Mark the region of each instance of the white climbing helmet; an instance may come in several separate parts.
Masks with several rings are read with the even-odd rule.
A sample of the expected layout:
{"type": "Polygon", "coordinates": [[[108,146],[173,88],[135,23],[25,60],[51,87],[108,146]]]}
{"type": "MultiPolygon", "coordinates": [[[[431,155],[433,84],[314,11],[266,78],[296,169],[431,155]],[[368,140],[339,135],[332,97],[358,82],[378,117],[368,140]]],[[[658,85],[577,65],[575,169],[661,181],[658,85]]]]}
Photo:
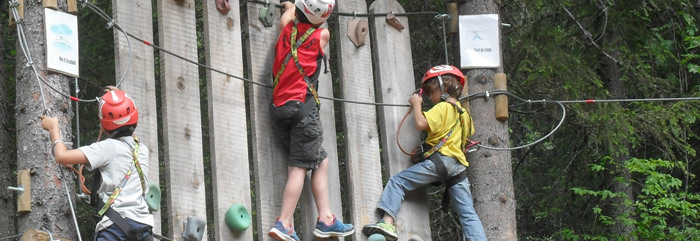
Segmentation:
{"type": "Polygon", "coordinates": [[[315,24],[322,24],[330,16],[333,11],[335,3],[335,0],[295,0],[296,7],[300,9],[306,16],[310,23],[315,24]]]}

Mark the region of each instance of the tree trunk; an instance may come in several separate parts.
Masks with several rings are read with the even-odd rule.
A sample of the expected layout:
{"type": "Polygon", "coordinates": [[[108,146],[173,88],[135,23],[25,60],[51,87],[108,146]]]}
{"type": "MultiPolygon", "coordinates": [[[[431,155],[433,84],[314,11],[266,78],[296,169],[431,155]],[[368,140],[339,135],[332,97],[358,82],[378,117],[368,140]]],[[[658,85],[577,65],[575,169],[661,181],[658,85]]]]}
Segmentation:
{"type": "MultiPolygon", "coordinates": [[[[6,188],[9,186],[16,186],[16,180],[13,176],[12,172],[15,166],[13,148],[10,147],[14,142],[9,132],[9,120],[10,116],[8,110],[8,100],[6,87],[7,77],[5,59],[6,48],[5,41],[8,31],[7,19],[0,16],[0,153],[2,153],[0,156],[0,237],[6,237],[17,233],[15,220],[16,206],[16,202],[15,195],[6,188]]],[[[0,2],[0,9],[5,10],[8,6],[6,1],[0,2]]]]}
{"type": "MultiPolygon", "coordinates": [[[[616,146],[610,145],[610,151],[613,155],[615,163],[613,172],[607,172],[606,185],[610,187],[610,191],[614,193],[625,193],[633,202],[634,198],[631,186],[617,181],[615,177],[621,177],[625,180],[631,180],[631,174],[628,169],[624,167],[624,162],[630,158],[629,151],[631,147],[627,139],[622,139],[616,146]]],[[[600,56],[605,59],[602,61],[603,65],[603,76],[608,82],[608,90],[614,99],[622,99],[626,98],[626,88],[621,79],[622,74],[618,63],[604,55],[600,56]]],[[[631,207],[626,206],[624,198],[615,198],[610,200],[609,214],[615,221],[615,223],[610,231],[612,233],[618,234],[624,237],[628,237],[633,240],[632,235],[635,229],[633,225],[624,225],[621,219],[617,218],[629,211],[631,207]]],[[[618,32],[614,30],[605,35],[605,44],[611,46],[618,46],[621,40],[618,32]]],[[[609,53],[611,57],[619,60],[620,52],[617,48],[607,48],[612,49],[609,53]]],[[[614,109],[623,109],[627,107],[625,103],[616,103],[613,105],[619,105],[614,109]]]]}
{"type": "MultiPolygon", "coordinates": [[[[70,104],[70,100],[49,89],[46,85],[42,84],[43,96],[40,91],[38,81],[30,67],[26,67],[27,60],[22,52],[18,41],[16,59],[16,111],[17,141],[17,170],[30,169],[34,172],[31,177],[31,212],[19,216],[18,226],[20,232],[29,229],[44,229],[52,233],[75,240],[76,234],[66,193],[63,185],[67,185],[71,191],[74,184],[73,175],[66,170],[62,177],[61,172],[62,168],[55,161],[53,157],[48,133],[42,129],[39,117],[44,111],[43,100],[50,111],[49,116],[58,117],[63,140],[70,141],[72,109],[70,104]]],[[[29,52],[38,71],[47,81],[51,86],[64,93],[69,94],[69,88],[70,78],[59,74],[51,73],[45,70],[45,41],[43,21],[44,9],[39,2],[25,1],[24,10],[24,30],[27,40],[29,52]]],[[[60,2],[61,8],[65,9],[65,1],[60,2]]]]}
{"type": "MultiPolygon", "coordinates": [[[[468,177],[472,187],[475,209],[481,220],[489,240],[517,240],[515,199],[514,194],[511,159],[511,151],[496,151],[482,148],[475,152],[467,155],[470,165],[467,169],[468,177]]],[[[475,134],[471,139],[481,141],[483,145],[498,147],[509,147],[508,123],[499,121],[495,117],[495,102],[491,99],[487,100],[480,98],[471,101],[470,106],[475,128],[475,134]]],[[[470,69],[466,74],[468,81],[470,94],[494,90],[493,77],[495,73],[503,72],[503,67],[492,69],[470,69]]],[[[460,15],[499,13],[499,6],[497,1],[489,0],[477,0],[467,2],[459,7],[460,15]]]]}

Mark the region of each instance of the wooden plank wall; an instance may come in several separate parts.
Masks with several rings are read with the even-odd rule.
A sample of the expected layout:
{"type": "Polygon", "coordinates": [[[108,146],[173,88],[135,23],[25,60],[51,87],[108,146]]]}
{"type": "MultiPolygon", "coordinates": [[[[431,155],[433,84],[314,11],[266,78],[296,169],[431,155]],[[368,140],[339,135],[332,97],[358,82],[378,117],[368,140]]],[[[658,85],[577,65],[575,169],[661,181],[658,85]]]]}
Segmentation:
{"type": "MultiPolygon", "coordinates": [[[[408,17],[397,17],[405,29],[399,30],[386,23],[386,17],[370,18],[375,72],[375,85],[378,90],[378,101],[384,103],[409,104],[408,99],[415,89],[408,17]]],[[[379,107],[378,116],[382,137],[382,159],[384,160],[386,175],[391,176],[411,166],[410,158],[402,152],[397,145],[395,136],[401,119],[410,108],[404,107],[379,107]]],[[[398,235],[402,239],[417,235],[424,240],[431,240],[429,213],[425,188],[414,192],[407,193],[396,221],[398,235]]],[[[414,119],[411,114],[403,124],[400,136],[402,147],[408,151],[420,143],[419,132],[415,129],[414,119]]],[[[405,12],[402,6],[395,0],[376,0],[370,7],[370,12],[379,13],[401,13],[405,12]]]]}
{"type": "MultiPolygon", "coordinates": [[[[250,212],[251,206],[248,149],[248,142],[246,126],[246,108],[244,82],[222,74],[207,70],[207,83],[209,122],[209,130],[212,173],[212,185],[214,212],[214,228],[216,240],[253,240],[252,226],[243,232],[232,232],[225,223],[225,215],[229,207],[236,203],[242,203],[250,212]]],[[[231,9],[225,15],[217,11],[215,1],[203,1],[204,17],[204,37],[206,64],[230,74],[241,77],[244,75],[239,4],[237,0],[230,0],[231,9]]]]}
{"type": "MultiPolygon", "coordinates": [[[[353,224],[360,230],[363,225],[376,222],[379,217],[376,208],[383,189],[381,175],[379,136],[376,123],[376,110],[374,106],[361,105],[344,102],[342,106],[342,112],[345,135],[345,149],[348,174],[348,182],[352,220],[353,224]]],[[[373,78],[370,36],[367,36],[366,45],[357,48],[347,37],[348,22],[354,18],[339,16],[337,22],[338,26],[336,28],[337,39],[339,79],[342,97],[348,100],[368,102],[375,102],[375,94],[373,78]]],[[[346,0],[337,2],[338,12],[356,12],[360,13],[367,12],[367,6],[365,0],[346,0]]],[[[359,234],[353,235],[353,240],[366,240],[366,236],[359,234]]]]}
{"type": "MultiPolygon", "coordinates": [[[[266,234],[274,223],[281,209],[282,197],[287,178],[287,158],[274,134],[270,117],[269,108],[272,98],[272,88],[256,85],[250,85],[248,89],[251,127],[252,147],[252,159],[255,172],[254,174],[257,214],[256,219],[258,231],[258,240],[273,240],[266,234]]],[[[274,55],[274,48],[279,32],[279,11],[275,8],[277,19],[273,26],[266,28],[258,19],[258,11],[264,5],[248,3],[248,22],[249,40],[246,47],[250,51],[248,56],[250,66],[248,77],[258,82],[272,85],[272,79],[271,72],[274,55]]],[[[270,3],[279,3],[279,0],[274,0],[270,3]]]]}
{"type": "MultiPolygon", "coordinates": [[[[139,124],[135,134],[149,149],[150,153],[148,178],[149,182],[159,183],[159,163],[158,132],[155,79],[154,68],[154,53],[151,47],[140,43],[134,39],[130,39],[131,56],[129,56],[129,45],[126,38],[122,32],[114,30],[116,76],[117,80],[121,79],[127,68],[129,57],[131,61],[126,78],[121,87],[136,102],[139,112],[139,124]]],[[[153,42],[152,5],[150,1],[130,0],[112,1],[113,17],[122,27],[126,31],[147,41],[153,42]]],[[[161,234],[161,211],[153,212],[155,225],[153,231],[161,234]]]]}
{"type": "MultiPolygon", "coordinates": [[[[167,212],[170,237],[180,237],[184,229],[183,223],[187,220],[187,216],[194,216],[206,220],[205,188],[203,168],[203,160],[199,84],[199,78],[197,66],[161,52],[160,62],[162,100],[163,128],[166,175],[167,200],[168,208],[167,212]]],[[[159,41],[162,47],[191,60],[198,60],[195,15],[195,5],[194,0],[182,0],[180,1],[157,1],[159,41]]],[[[207,240],[206,229],[203,239],[207,240]]]]}
{"type": "MultiPolygon", "coordinates": [[[[322,98],[321,103],[320,116],[323,127],[323,147],[328,154],[328,177],[329,199],[331,210],[336,216],[345,222],[348,217],[342,217],[342,204],[340,178],[337,149],[337,135],[335,123],[334,101],[322,98]]],[[[304,235],[303,240],[313,240],[312,233],[314,229],[318,214],[312,193],[311,194],[310,177],[311,173],[307,173],[304,189],[300,200],[300,204],[303,208],[300,210],[304,233],[309,235],[304,235]]],[[[333,97],[333,85],[331,73],[324,74],[319,75],[319,81],[318,92],[319,96],[333,97]]],[[[331,58],[329,51],[330,47],[330,43],[324,51],[329,59],[331,58]]],[[[326,23],[324,27],[328,27],[326,23]]],[[[338,239],[343,241],[343,238],[338,239]]],[[[330,72],[330,65],[328,69],[330,72]]]]}

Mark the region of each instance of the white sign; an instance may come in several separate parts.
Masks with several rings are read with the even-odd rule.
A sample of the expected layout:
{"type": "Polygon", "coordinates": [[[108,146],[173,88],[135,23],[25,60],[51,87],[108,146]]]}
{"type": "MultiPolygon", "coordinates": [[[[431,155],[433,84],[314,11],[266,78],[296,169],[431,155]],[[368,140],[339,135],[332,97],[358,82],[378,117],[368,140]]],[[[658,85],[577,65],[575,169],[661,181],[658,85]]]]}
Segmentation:
{"type": "Polygon", "coordinates": [[[44,24],[45,22],[47,69],[74,77],[79,77],[79,48],[78,33],[77,16],[48,8],[45,8],[45,15],[44,24]]]}
{"type": "Polygon", "coordinates": [[[484,14],[482,15],[463,15],[459,16],[460,56],[461,54],[461,68],[495,68],[500,67],[500,38],[498,22],[498,14],[484,14]]]}

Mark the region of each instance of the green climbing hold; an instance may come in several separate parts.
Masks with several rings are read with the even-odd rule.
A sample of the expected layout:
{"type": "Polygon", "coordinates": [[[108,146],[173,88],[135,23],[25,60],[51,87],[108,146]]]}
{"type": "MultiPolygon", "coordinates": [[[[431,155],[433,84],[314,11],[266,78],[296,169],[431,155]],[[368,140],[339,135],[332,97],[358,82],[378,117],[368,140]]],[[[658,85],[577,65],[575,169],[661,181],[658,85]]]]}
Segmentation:
{"type": "Polygon", "coordinates": [[[246,230],[250,226],[251,222],[251,217],[248,211],[244,205],[238,203],[231,206],[227,211],[225,215],[225,220],[229,228],[235,231],[239,231],[240,232],[246,230]]]}
{"type": "Polygon", "coordinates": [[[151,182],[148,186],[148,191],[146,194],[145,199],[150,211],[155,211],[159,210],[160,206],[161,196],[161,191],[159,185],[156,183],[151,182]]]}
{"type": "Polygon", "coordinates": [[[384,237],[382,234],[376,233],[369,236],[370,237],[366,240],[369,241],[386,241],[385,235],[384,237]]]}

